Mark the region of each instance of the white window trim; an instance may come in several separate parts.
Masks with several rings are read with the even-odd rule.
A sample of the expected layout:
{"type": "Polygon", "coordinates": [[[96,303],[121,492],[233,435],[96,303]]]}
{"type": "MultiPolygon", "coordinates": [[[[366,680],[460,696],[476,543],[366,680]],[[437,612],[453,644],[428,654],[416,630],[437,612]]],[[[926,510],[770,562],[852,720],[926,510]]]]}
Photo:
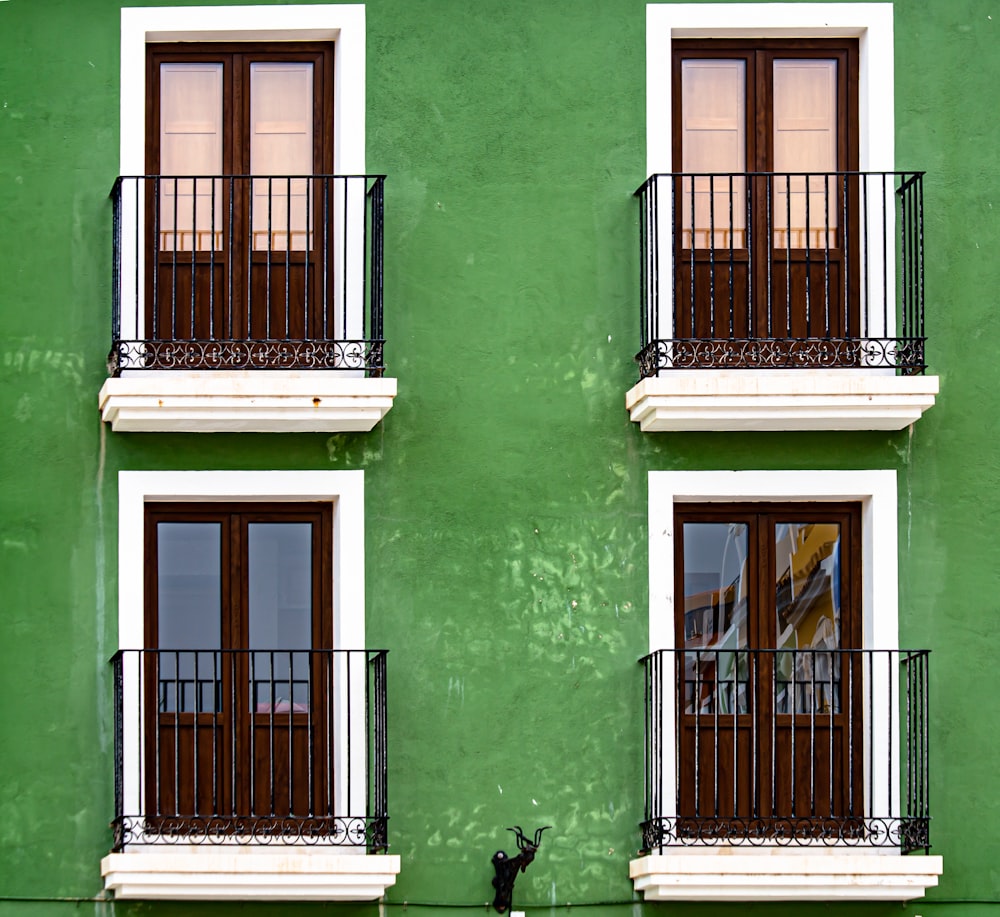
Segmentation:
{"type": "MultiPolygon", "coordinates": [[[[674,38],[857,38],[859,51],[858,149],[860,171],[890,171],[894,169],[894,105],[893,8],[891,3],[710,3],[702,4],[647,4],[647,175],[672,172],[672,45],[674,38]]],[[[866,273],[867,301],[875,301],[876,291],[895,289],[895,258],[886,258],[884,266],[876,258],[866,273]]],[[[869,214],[865,238],[880,239],[883,228],[892,236],[894,213],[882,213],[876,205],[869,214]]],[[[672,302],[673,281],[670,259],[662,259],[659,267],[660,303],[672,302]]],[[[659,220],[659,238],[667,243],[663,251],[671,252],[673,231],[671,208],[665,206],[659,220]]],[[[884,327],[863,328],[862,333],[872,337],[894,336],[895,312],[890,308],[884,327]]],[[[669,200],[669,188],[663,189],[663,200],[669,200]]]]}
{"type": "MultiPolygon", "coordinates": [[[[364,528],[364,471],[123,471],[119,473],[119,648],[130,649],[143,647],[145,503],[214,501],[329,502],[333,512],[333,606],[335,647],[347,649],[365,649],[364,528]]],[[[363,901],[379,899],[395,882],[401,866],[399,855],[370,855],[360,848],[289,845],[281,846],[214,844],[208,845],[131,845],[123,852],[104,856],[101,866],[105,889],[122,899],[363,901]]],[[[366,792],[366,759],[364,743],[354,743],[349,761],[338,757],[336,764],[335,804],[338,812],[364,812],[366,792]],[[354,775],[348,799],[347,771],[354,775]]],[[[141,788],[142,723],[129,716],[123,721],[124,800],[127,811],[142,812],[141,788]]],[[[347,691],[338,690],[334,746],[340,756],[346,747],[343,733],[349,721],[364,722],[364,671],[349,694],[360,701],[347,708],[347,691]]],[[[122,687],[126,709],[140,709],[138,670],[124,674],[122,687]]],[[[347,678],[342,669],[336,680],[347,678]]]]}
{"type": "MultiPolygon", "coordinates": [[[[261,373],[222,370],[206,373],[134,371],[126,365],[120,377],[106,380],[98,398],[102,416],[116,431],[261,432],[370,430],[386,415],[396,394],[395,380],[360,378],[361,373],[350,371],[320,372],[272,371],[261,373]]],[[[333,89],[334,131],[334,172],[339,175],[366,174],[366,16],[364,3],[207,7],[134,7],[120,10],[120,176],[141,176],[146,171],[146,50],[151,42],[331,41],[335,43],[333,89]]],[[[335,245],[333,270],[348,268],[349,284],[345,291],[338,283],[335,293],[336,335],[351,339],[363,336],[364,234],[349,229],[346,246],[335,245]]],[[[135,245],[124,244],[120,253],[121,336],[126,340],[142,340],[145,259],[135,245]]],[[[144,220],[144,199],[134,183],[123,183],[121,239],[137,239],[144,220]]],[[[332,216],[334,227],[345,222],[348,227],[363,226],[364,194],[353,188],[346,203],[337,195],[332,216]]]]}
{"type": "MultiPolygon", "coordinates": [[[[938,389],[937,377],[897,377],[892,369],[875,368],[858,370],[717,370],[710,374],[700,371],[675,370],[654,379],[644,379],[626,394],[626,407],[644,431],[724,430],[901,429],[916,421],[933,403],[938,389]]],[[[894,169],[894,60],[893,9],[892,3],[799,3],[651,3],[646,6],[646,152],[648,176],[672,172],[672,42],[680,38],[858,38],[859,52],[859,169],[884,173],[894,169]]],[[[877,291],[895,289],[895,261],[890,257],[883,268],[876,258],[865,279],[870,302],[877,291]]],[[[894,337],[895,313],[891,308],[884,323],[879,309],[861,333],[871,337],[894,337]]],[[[660,303],[672,302],[673,282],[670,258],[661,259],[657,270],[660,303]]],[[[661,251],[671,252],[673,227],[669,207],[662,207],[657,227],[661,251]]],[[[881,238],[883,222],[891,234],[895,213],[882,214],[875,206],[869,215],[867,230],[871,238],[881,238]]],[[[669,314],[660,316],[664,336],[673,337],[669,314]]],[[[663,188],[660,199],[669,200],[669,188],[663,188]]]]}
{"type": "MultiPolygon", "coordinates": [[[[707,471],[677,472],[653,471],[649,472],[649,629],[650,651],[675,649],[674,621],[677,586],[674,580],[674,506],[680,502],[861,502],[862,574],[862,646],[869,649],[898,650],[897,523],[896,471],[892,470],[858,471],[707,471]]],[[[675,799],[675,757],[672,750],[673,724],[675,715],[672,692],[664,693],[663,735],[668,737],[663,757],[663,799],[667,801],[666,816],[677,815],[670,809],[675,799]]],[[[889,812],[898,811],[899,780],[892,781],[893,795],[890,800],[887,789],[890,782],[887,774],[875,773],[873,783],[865,773],[864,786],[875,786],[870,811],[889,812]]],[[[877,765],[899,760],[887,747],[867,750],[864,759],[877,765]]],[[[873,696],[888,696],[887,673],[879,671],[872,684],[873,696]]],[[[890,734],[890,724],[873,720],[871,734],[877,744],[890,734]]],[[[669,653],[665,661],[665,684],[672,684],[673,657],[669,653]]],[[[892,722],[892,747],[898,750],[898,718],[892,722]]],[[[888,713],[880,708],[873,714],[880,718],[888,713]]]]}
{"type": "Polygon", "coordinates": [[[676,38],[859,38],[859,163],[861,171],[891,171],[894,167],[894,110],[893,7],[891,3],[682,3],[678,4],[647,4],[646,34],[647,88],[647,175],[672,171],[671,90],[672,41],[676,38]]]}
{"type": "Polygon", "coordinates": [[[365,166],[365,7],[363,3],[272,6],[187,7],[138,7],[121,9],[120,175],[143,175],[145,170],[146,74],[146,44],[171,41],[335,41],[334,70],[334,169],[337,174],[364,174],[365,166]]]}
{"type": "MultiPolygon", "coordinates": [[[[895,470],[751,471],[649,471],[649,651],[675,649],[674,505],[683,502],[860,502],[861,508],[862,567],[862,640],[865,648],[898,649],[897,524],[897,483],[895,470]]],[[[830,900],[835,898],[905,900],[918,897],[936,883],[943,867],[940,856],[900,857],[898,850],[861,850],[851,847],[789,849],[720,847],[692,848],[641,857],[630,863],[631,878],[646,900],[830,900]]],[[[675,775],[673,694],[667,691],[662,701],[663,779],[660,798],[667,802],[666,816],[673,815],[675,775]]],[[[889,722],[872,722],[875,741],[886,744],[864,757],[879,765],[898,760],[899,731],[896,717],[890,730],[889,722]]],[[[894,781],[893,797],[889,799],[887,774],[875,773],[874,811],[898,811],[898,781],[894,781]]],[[[887,674],[875,675],[871,691],[883,697],[890,688],[887,674]]],[[[673,658],[665,658],[664,682],[672,685],[673,658]]],[[[881,720],[888,711],[875,712],[881,720]]]]}

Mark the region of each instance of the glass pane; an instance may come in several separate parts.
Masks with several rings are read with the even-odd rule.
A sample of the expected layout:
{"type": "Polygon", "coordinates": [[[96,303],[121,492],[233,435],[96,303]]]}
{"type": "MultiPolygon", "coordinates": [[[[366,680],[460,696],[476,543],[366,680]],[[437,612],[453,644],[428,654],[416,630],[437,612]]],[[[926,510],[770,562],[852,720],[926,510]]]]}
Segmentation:
{"type": "Polygon", "coordinates": [[[255,250],[307,250],[313,221],[311,212],[307,216],[310,182],[304,179],[293,180],[288,177],[310,175],[313,171],[313,64],[305,62],[251,63],[250,72],[250,164],[251,174],[278,177],[268,180],[258,179],[253,182],[253,246],[255,250]]]}
{"type": "Polygon", "coordinates": [[[746,244],[746,180],[739,173],[746,172],[746,71],[745,60],[684,60],[681,66],[682,144],[683,172],[720,173],[720,177],[684,179],[676,193],[681,194],[682,246],[689,248],[744,248],[746,244]]]}
{"type": "Polygon", "coordinates": [[[821,173],[831,173],[837,170],[837,60],[775,60],[773,64],[773,135],[775,172],[804,172],[821,174],[776,179],[774,199],[774,247],[779,248],[823,248],[834,245],[838,212],[836,179],[821,173]]]}
{"type": "Polygon", "coordinates": [[[304,712],[308,710],[310,650],[312,646],[312,523],[249,523],[248,528],[249,649],[267,651],[251,653],[251,703],[258,713],[304,712]]]}
{"type": "Polygon", "coordinates": [[[683,528],[684,649],[705,648],[699,652],[684,653],[685,712],[720,713],[746,712],[748,704],[748,659],[746,653],[732,652],[748,648],[748,526],[742,523],[684,522],[683,528]]]}
{"type": "Polygon", "coordinates": [[[837,523],[790,523],[776,523],[774,532],[775,544],[775,603],[777,648],[793,651],[779,653],[776,660],[776,700],[778,712],[790,712],[792,696],[796,712],[836,712],[839,692],[839,657],[832,651],[841,648],[841,526],[837,523]]]}
{"type": "Polygon", "coordinates": [[[211,651],[221,648],[221,524],[216,522],[204,523],[158,522],[157,527],[157,596],[159,680],[159,707],[163,712],[206,712],[219,709],[219,688],[222,664],[220,654],[211,651]]]}
{"type": "Polygon", "coordinates": [[[160,174],[166,177],[160,182],[159,208],[160,250],[165,251],[181,251],[221,249],[223,232],[221,181],[195,178],[193,176],[216,176],[222,172],[223,141],[222,126],[223,101],[222,64],[184,63],[160,64],[160,174]]]}

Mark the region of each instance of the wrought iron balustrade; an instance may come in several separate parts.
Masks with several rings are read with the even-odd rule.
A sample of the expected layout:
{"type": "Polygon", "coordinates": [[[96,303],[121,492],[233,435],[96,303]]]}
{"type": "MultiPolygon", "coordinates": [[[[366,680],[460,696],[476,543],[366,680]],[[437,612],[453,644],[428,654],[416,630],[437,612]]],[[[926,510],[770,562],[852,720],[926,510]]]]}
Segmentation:
{"type": "Polygon", "coordinates": [[[905,374],[920,374],[925,370],[923,172],[849,172],[819,173],[673,173],[652,175],[635,193],[641,203],[641,348],[636,356],[642,379],[670,369],[727,369],[886,368],[905,374]]]}
{"type": "Polygon", "coordinates": [[[683,649],[655,651],[641,660],[645,670],[645,811],[641,827],[643,851],[658,851],[671,846],[740,845],[894,847],[905,853],[929,848],[928,651],[683,649]]]}
{"type": "Polygon", "coordinates": [[[387,799],[386,650],[181,650],[121,650],[113,657],[115,746],[115,815],[112,825],[116,852],[132,844],[328,845],[383,850],[387,848],[387,799]]]}
{"type": "Polygon", "coordinates": [[[248,175],[192,176],[120,176],[113,185],[113,258],[112,344],[108,360],[111,375],[128,370],[314,369],[356,371],[379,377],[384,371],[383,308],[383,176],[252,176],[248,175]]]}

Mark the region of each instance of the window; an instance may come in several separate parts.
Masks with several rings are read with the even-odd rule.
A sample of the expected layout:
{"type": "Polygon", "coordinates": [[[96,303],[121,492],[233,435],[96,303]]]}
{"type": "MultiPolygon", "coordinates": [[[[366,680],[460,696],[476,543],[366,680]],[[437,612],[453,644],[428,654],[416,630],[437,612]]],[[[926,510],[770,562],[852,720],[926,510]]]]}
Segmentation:
{"type": "Polygon", "coordinates": [[[145,741],[147,818],[180,831],[186,818],[193,833],[203,829],[204,820],[216,820],[218,830],[243,834],[288,828],[290,818],[297,819],[299,832],[320,833],[331,830],[333,772],[325,763],[333,732],[332,707],[336,655],[333,651],[329,560],[332,556],[331,507],[327,504],[192,504],[150,503],[145,505],[147,546],[144,672],[147,727],[145,741]]]}
{"type": "Polygon", "coordinates": [[[862,819],[862,687],[865,671],[858,614],[861,579],[859,504],[783,504],[675,505],[676,579],[682,590],[675,612],[678,680],[679,830],[707,837],[724,832],[739,835],[744,820],[756,820],[759,832],[804,832],[854,831],[862,819]]]}
{"type": "Polygon", "coordinates": [[[927,652],[898,650],[896,480],[894,471],[653,471],[649,473],[649,654],[643,661],[646,674],[646,810],[642,828],[644,854],[629,864],[635,888],[649,900],[827,900],[841,898],[903,900],[921,895],[942,870],[940,856],[899,858],[900,853],[929,844],[925,767],[912,768],[912,761],[927,762],[921,718],[926,716],[927,652]],[[770,847],[766,857],[752,855],[756,847],[770,847]],[[823,866],[799,853],[824,856],[823,866]]]}
{"type": "Polygon", "coordinates": [[[337,295],[331,258],[324,257],[334,235],[329,217],[340,205],[341,182],[327,177],[333,173],[333,43],[168,44],[147,46],[147,175],[157,176],[146,183],[147,255],[146,326],[153,342],[170,341],[172,361],[197,365],[210,341],[213,361],[227,363],[229,350],[246,350],[228,342],[327,340],[335,335],[337,295]]]}
{"type": "Polygon", "coordinates": [[[392,407],[397,380],[384,377],[383,300],[383,175],[365,175],[365,6],[359,3],[226,7],[128,7],[121,10],[120,174],[112,192],[114,223],[111,372],[98,397],[103,419],[116,431],[258,432],[371,430],[392,407]]]}
{"type": "Polygon", "coordinates": [[[922,210],[922,172],[894,172],[893,6],[888,3],[651,3],[646,6],[647,179],[639,189],[641,261],[640,381],[626,393],[626,407],[644,432],[703,430],[898,430],[916,421],[935,401],[938,377],[925,376],[923,291],[909,281],[922,275],[923,238],[911,216],[922,210]]]}
{"type": "MultiPolygon", "coordinates": [[[[751,43],[739,40],[681,40],[673,43],[673,158],[682,168],[673,181],[677,262],[677,337],[696,339],[767,339],[793,342],[819,338],[835,341],[860,335],[858,282],[857,39],[786,41],[758,39],[751,43]]],[[[838,361],[856,361],[857,350],[830,344],[838,361]]],[[[765,359],[774,359],[772,343],[765,359]]]]}
{"type": "Polygon", "coordinates": [[[395,881],[400,858],[383,853],[387,840],[386,651],[365,649],[364,473],[360,471],[198,471],[130,472],[119,472],[118,651],[114,659],[116,784],[113,852],[101,861],[106,888],[123,898],[373,900],[395,881]]]}

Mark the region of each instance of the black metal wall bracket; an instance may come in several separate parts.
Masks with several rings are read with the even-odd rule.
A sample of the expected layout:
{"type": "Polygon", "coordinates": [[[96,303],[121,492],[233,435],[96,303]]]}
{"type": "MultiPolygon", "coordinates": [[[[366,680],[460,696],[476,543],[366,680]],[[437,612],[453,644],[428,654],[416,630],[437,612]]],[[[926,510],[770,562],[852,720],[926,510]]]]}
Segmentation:
{"type": "Polygon", "coordinates": [[[511,910],[514,883],[518,872],[524,872],[534,858],[539,846],[542,832],[552,826],[545,826],[536,830],[532,840],[528,839],[519,825],[506,829],[515,833],[519,853],[512,857],[499,849],[491,859],[497,875],[491,880],[496,892],[493,903],[494,908],[500,915],[511,910]]]}

